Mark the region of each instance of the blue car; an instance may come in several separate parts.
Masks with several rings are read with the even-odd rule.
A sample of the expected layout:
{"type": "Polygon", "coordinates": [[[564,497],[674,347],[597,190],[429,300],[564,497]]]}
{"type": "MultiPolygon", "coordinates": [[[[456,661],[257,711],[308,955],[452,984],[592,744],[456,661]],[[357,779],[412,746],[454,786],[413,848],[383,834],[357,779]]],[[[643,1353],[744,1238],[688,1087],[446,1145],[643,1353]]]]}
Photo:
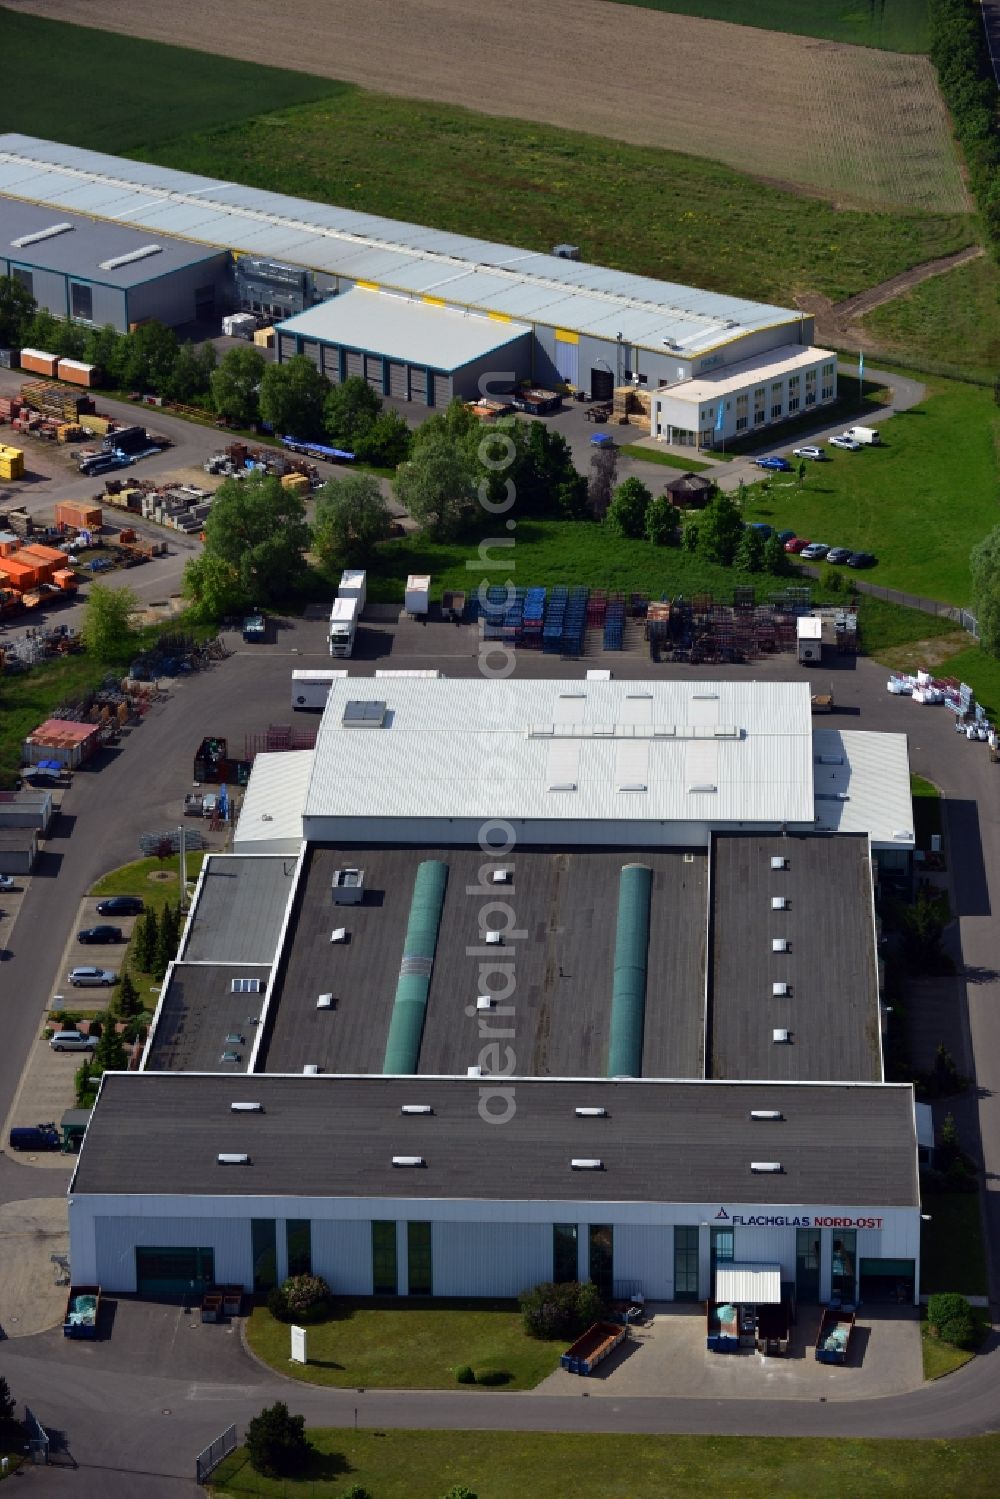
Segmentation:
{"type": "Polygon", "coordinates": [[[791,472],[791,464],[785,459],[779,456],[773,455],[754,460],[757,467],[769,470],[783,472],[791,472]]]}

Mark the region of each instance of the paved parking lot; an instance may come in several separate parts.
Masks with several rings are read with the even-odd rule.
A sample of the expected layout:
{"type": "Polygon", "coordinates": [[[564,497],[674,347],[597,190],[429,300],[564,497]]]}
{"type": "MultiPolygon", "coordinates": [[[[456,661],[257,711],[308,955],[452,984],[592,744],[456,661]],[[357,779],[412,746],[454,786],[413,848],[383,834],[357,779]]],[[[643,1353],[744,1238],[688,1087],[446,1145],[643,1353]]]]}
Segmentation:
{"type": "Polygon", "coordinates": [[[813,1356],[821,1309],[812,1306],[800,1308],[788,1357],[765,1357],[750,1350],[733,1355],[707,1351],[705,1312],[701,1305],[659,1304],[652,1308],[652,1324],[632,1330],[629,1339],[586,1379],[558,1369],[537,1389],[540,1395],[651,1396],[696,1399],[760,1399],[763,1395],[783,1400],[820,1401],[854,1400],[905,1393],[923,1383],[920,1326],[913,1308],[863,1308],[859,1311],[847,1365],[841,1367],[818,1363],[813,1356]]]}

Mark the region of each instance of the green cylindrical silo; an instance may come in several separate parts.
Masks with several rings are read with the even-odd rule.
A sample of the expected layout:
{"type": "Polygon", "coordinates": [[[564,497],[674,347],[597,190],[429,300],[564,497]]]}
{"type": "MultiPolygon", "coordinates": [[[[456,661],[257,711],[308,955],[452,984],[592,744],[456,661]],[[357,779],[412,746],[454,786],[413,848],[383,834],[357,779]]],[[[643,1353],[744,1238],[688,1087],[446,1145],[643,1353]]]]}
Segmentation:
{"type": "Polygon", "coordinates": [[[631,864],[623,867],[620,879],[608,1064],[608,1076],[641,1076],[648,955],[649,927],[652,881],[652,871],[647,865],[631,864]]]}
{"type": "Polygon", "coordinates": [[[427,999],[448,875],[448,864],[437,860],[428,860],[419,864],[415,880],[401,966],[387,1040],[383,1068],[384,1074],[408,1074],[416,1072],[426,1009],[427,999]]]}

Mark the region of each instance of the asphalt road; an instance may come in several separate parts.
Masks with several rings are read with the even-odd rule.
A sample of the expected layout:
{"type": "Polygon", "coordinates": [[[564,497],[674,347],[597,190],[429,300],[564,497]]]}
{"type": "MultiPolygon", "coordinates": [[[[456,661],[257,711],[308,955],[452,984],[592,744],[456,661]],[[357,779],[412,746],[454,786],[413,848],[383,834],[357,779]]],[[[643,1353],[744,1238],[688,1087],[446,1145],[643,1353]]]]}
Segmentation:
{"type": "MultiPolygon", "coordinates": [[[[374,1426],[700,1432],[809,1435],[962,1436],[1000,1427],[1000,1364],[995,1346],[958,1374],[907,1396],[862,1403],[584,1399],[483,1392],[336,1392],[289,1386],[247,1359],[233,1339],[197,1342],[199,1331],[182,1327],[149,1349],[143,1339],[143,1307],[123,1308],[109,1343],[69,1345],[50,1333],[4,1345],[2,1366],[19,1400],[27,1400],[50,1428],[63,1433],[77,1470],[32,1469],[27,1481],[41,1494],[70,1492],[131,1495],[188,1494],[194,1453],[232,1420],[241,1424],[267,1401],[285,1397],[314,1424],[362,1424],[374,1426]]],[[[0,1056],[0,1103],[7,1109],[52,983],[52,954],[60,952],[83,892],[102,871],[136,855],[140,830],[175,825],[195,746],[204,733],[224,733],[238,749],[244,733],[289,720],[290,671],[323,662],[323,624],[295,622],[269,646],[246,650],[178,686],[172,700],[158,706],[117,755],[98,769],[78,775],[64,802],[63,825],[24,901],[4,973],[6,1040],[0,1056]]],[[[969,745],[954,734],[950,714],[887,695],[884,670],[864,659],[817,669],[813,685],[835,690],[841,727],[908,732],[912,766],[945,790],[962,953],[976,980],[969,988],[969,1016],[981,1088],[967,1108],[982,1128],[994,1300],[996,1295],[1000,1230],[1000,983],[989,891],[1000,877],[1000,829],[993,767],[982,745],[969,745]]],[[[477,671],[472,633],[446,626],[367,626],[351,671],[369,675],[378,664],[435,665],[456,676],[477,671]]],[[[640,657],[592,658],[568,666],[554,658],[522,655],[522,669],[531,674],[581,676],[588,665],[606,664],[633,676],[685,674],[684,668],[654,667],[640,657]]],[[[0,1158],[0,1194],[8,1201],[33,1194],[40,1174],[0,1158]]],[[[789,659],[754,671],[781,680],[805,674],[789,659]]],[[[705,668],[701,677],[729,676],[733,670],[705,668]]]]}

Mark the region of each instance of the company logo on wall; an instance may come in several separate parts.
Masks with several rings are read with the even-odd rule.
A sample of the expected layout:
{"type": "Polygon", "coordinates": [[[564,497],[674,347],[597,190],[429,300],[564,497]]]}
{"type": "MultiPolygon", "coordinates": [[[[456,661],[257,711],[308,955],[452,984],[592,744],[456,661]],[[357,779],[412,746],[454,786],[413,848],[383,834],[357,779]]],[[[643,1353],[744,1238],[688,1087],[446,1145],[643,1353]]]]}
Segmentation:
{"type": "Polygon", "coordinates": [[[754,1227],[879,1229],[883,1227],[883,1216],[862,1217],[829,1215],[812,1213],[800,1215],[774,1214],[751,1214],[735,1213],[731,1215],[721,1206],[713,1221],[731,1223],[735,1226],[754,1227]]]}
{"type": "Polygon", "coordinates": [[[715,1221],[730,1221],[730,1217],[723,1206],[719,1210],[715,1217],[715,1221]]]}

